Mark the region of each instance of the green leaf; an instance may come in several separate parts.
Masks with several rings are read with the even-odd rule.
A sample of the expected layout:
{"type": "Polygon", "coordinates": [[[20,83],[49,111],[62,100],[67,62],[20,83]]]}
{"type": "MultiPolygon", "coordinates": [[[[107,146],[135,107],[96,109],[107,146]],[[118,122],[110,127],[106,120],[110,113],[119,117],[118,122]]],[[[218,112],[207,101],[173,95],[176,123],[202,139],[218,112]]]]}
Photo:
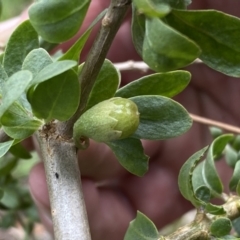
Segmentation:
{"type": "Polygon", "coordinates": [[[32,157],[30,153],[21,143],[18,143],[14,145],[10,148],[10,152],[15,156],[22,159],[31,159],[32,157]]]}
{"type": "Polygon", "coordinates": [[[213,235],[217,237],[221,237],[227,235],[231,231],[232,225],[231,221],[227,218],[221,217],[217,219],[211,224],[210,229],[210,230],[212,234],[213,235]]]}
{"type": "Polygon", "coordinates": [[[210,201],[211,197],[211,192],[209,188],[204,185],[203,185],[199,187],[195,190],[194,194],[196,198],[202,201],[207,203],[208,202],[210,201]]]}
{"type": "Polygon", "coordinates": [[[204,185],[205,186],[207,186],[203,178],[203,173],[202,175],[203,169],[203,161],[199,163],[194,169],[192,175],[192,184],[194,191],[194,192],[200,187],[204,185]]]}
{"type": "Polygon", "coordinates": [[[233,227],[236,232],[238,235],[239,237],[240,235],[240,217],[236,218],[236,219],[232,221],[233,227]]]}
{"type": "Polygon", "coordinates": [[[237,151],[240,151],[240,135],[236,135],[234,138],[233,142],[231,143],[233,148],[237,151]]]}
{"type": "Polygon", "coordinates": [[[0,53],[0,64],[2,64],[4,55],[4,52],[0,53]]]}
{"type": "Polygon", "coordinates": [[[1,219],[0,224],[0,228],[7,229],[14,226],[16,222],[17,218],[17,215],[15,211],[9,211],[5,213],[1,219]]]}
{"type": "Polygon", "coordinates": [[[8,156],[5,156],[0,159],[0,174],[1,176],[6,175],[8,175],[11,171],[16,165],[18,160],[17,158],[8,156]]]}
{"type": "Polygon", "coordinates": [[[148,168],[148,163],[149,157],[144,154],[144,150],[142,146],[141,141],[137,139],[127,138],[125,139],[118,140],[106,143],[111,149],[115,155],[121,165],[125,168],[130,172],[138,176],[142,176],[147,172],[148,168]]]}
{"type": "Polygon", "coordinates": [[[215,205],[210,203],[208,203],[205,207],[205,211],[211,214],[216,215],[222,215],[226,213],[226,212],[222,206],[215,205]]]}
{"type": "Polygon", "coordinates": [[[238,196],[240,196],[240,180],[237,185],[236,191],[238,196]]]}
{"type": "Polygon", "coordinates": [[[162,73],[158,73],[142,77],[142,78],[133,81],[119,89],[114,96],[119,97],[128,98],[136,96],[145,95],[160,95],[164,96],[169,97],[169,98],[174,96],[181,92],[188,84],[192,75],[189,72],[185,71],[172,71],[174,72],[162,73]]]}
{"type": "Polygon", "coordinates": [[[236,236],[227,235],[220,238],[215,239],[217,240],[240,240],[240,238],[234,237],[236,236]]]}
{"type": "Polygon", "coordinates": [[[2,94],[2,91],[4,87],[4,85],[8,78],[7,74],[2,65],[0,63],[0,94],[2,94]]]}
{"type": "Polygon", "coordinates": [[[41,83],[50,79],[63,73],[77,65],[77,62],[70,60],[62,60],[64,61],[60,61],[54,62],[48,65],[41,70],[36,76],[31,83],[31,86],[41,83]]]}
{"type": "Polygon", "coordinates": [[[4,192],[1,188],[0,190],[0,200],[1,200],[4,194],[4,192]]]}
{"type": "Polygon", "coordinates": [[[4,56],[3,63],[4,68],[8,75],[9,76],[18,71],[21,70],[22,64],[24,59],[30,51],[34,49],[39,47],[38,38],[38,36],[36,32],[30,23],[29,20],[27,20],[17,27],[17,28],[12,34],[7,44],[4,56]]]}
{"type": "Polygon", "coordinates": [[[46,119],[48,121],[53,119],[57,119],[61,121],[64,121],[68,119],[74,114],[77,109],[79,103],[80,95],[80,88],[77,74],[72,70],[63,73],[62,74],[52,78],[37,85],[34,90],[30,93],[29,98],[34,114],[39,118],[46,119]]]}
{"type": "Polygon", "coordinates": [[[190,128],[192,124],[192,120],[185,109],[178,103],[171,99],[161,96],[154,96],[151,95],[147,96],[138,96],[130,98],[138,107],[140,115],[140,122],[139,126],[137,130],[131,137],[142,139],[157,140],[166,139],[178,136],[186,132],[190,128]]]}
{"type": "Polygon", "coordinates": [[[119,86],[120,82],[120,74],[119,72],[112,63],[112,62],[106,59],[105,60],[99,73],[89,96],[87,105],[85,109],[87,110],[98,103],[110,98],[113,97],[119,86]]]}
{"type": "Polygon", "coordinates": [[[57,1],[47,1],[44,0],[40,1],[36,1],[29,9],[29,17],[32,24],[40,36],[45,40],[52,43],[58,43],[63,42],[73,37],[79,30],[84,19],[90,3],[90,0],[79,0],[65,1],[61,0],[57,1]]]}
{"type": "Polygon", "coordinates": [[[183,11],[173,10],[166,18],[168,23],[173,27],[196,42],[202,51],[201,55],[199,57],[202,61],[210,67],[225,74],[235,77],[240,77],[240,70],[239,66],[240,62],[240,40],[239,42],[240,34],[239,30],[240,26],[240,19],[234,16],[229,15],[218,11],[213,10],[183,11]]]}
{"type": "Polygon", "coordinates": [[[17,189],[15,188],[18,186],[10,186],[6,188],[4,188],[4,195],[2,199],[1,198],[0,203],[4,205],[6,208],[11,209],[18,209],[20,206],[21,202],[19,194],[17,189]]]}
{"type": "Polygon", "coordinates": [[[7,142],[0,143],[0,158],[4,156],[8,151],[10,149],[14,142],[14,140],[9,140],[11,141],[5,141],[7,142]]]}
{"type": "Polygon", "coordinates": [[[3,126],[3,129],[6,134],[12,138],[17,139],[21,139],[21,140],[26,138],[32,135],[42,124],[42,122],[38,120],[34,120],[34,119],[28,122],[24,122],[23,125],[16,126],[12,127],[9,127],[3,126]]]}
{"type": "Polygon", "coordinates": [[[0,119],[2,116],[8,109],[24,92],[28,85],[32,79],[32,73],[26,70],[22,70],[20,71],[15,73],[9,78],[4,87],[3,97],[1,106],[0,107],[0,119]]]}
{"type": "Polygon", "coordinates": [[[10,107],[3,115],[1,119],[1,124],[3,125],[3,129],[6,133],[6,134],[15,139],[24,139],[31,135],[44,123],[39,120],[34,118],[33,118],[29,112],[16,102],[14,102],[10,107]]]}
{"type": "Polygon", "coordinates": [[[131,240],[135,239],[140,240],[159,240],[159,233],[156,227],[153,222],[142,213],[138,211],[137,214],[137,218],[132,221],[131,221],[124,238],[124,240],[131,240]]]}
{"type": "Polygon", "coordinates": [[[182,67],[186,66],[192,62],[199,56],[200,52],[200,48],[190,39],[178,32],[174,29],[167,25],[159,19],[155,18],[153,19],[146,19],[146,31],[143,45],[143,49],[142,56],[144,61],[148,64],[150,68],[158,72],[162,72],[174,70],[182,67]]]}
{"type": "Polygon", "coordinates": [[[88,28],[74,44],[69,48],[67,52],[62,55],[59,59],[60,60],[74,60],[78,62],[79,62],[80,55],[83,48],[90,34],[92,29],[106,13],[107,9],[106,9],[100,13],[90,25],[88,28]]]}
{"type": "Polygon", "coordinates": [[[217,127],[212,126],[210,127],[209,128],[211,135],[213,138],[214,139],[218,137],[223,134],[223,133],[222,129],[221,129],[217,127]]]}
{"type": "Polygon", "coordinates": [[[142,51],[144,39],[145,33],[145,21],[146,19],[144,15],[139,13],[136,9],[134,5],[132,5],[132,19],[131,30],[133,42],[135,48],[137,52],[141,57],[142,55],[142,51]]]}
{"type": "Polygon", "coordinates": [[[191,5],[192,0],[177,0],[179,1],[173,0],[157,0],[155,1],[159,1],[163,3],[168,4],[173,8],[180,9],[186,9],[186,8],[190,3],[191,5]]]}
{"type": "Polygon", "coordinates": [[[194,154],[184,163],[180,170],[180,172],[178,178],[178,183],[179,189],[184,198],[185,198],[190,201],[195,205],[199,205],[200,202],[196,198],[194,194],[192,183],[192,175],[197,163],[199,162],[207,150],[207,147],[205,147],[194,154]]]}
{"type": "Polygon", "coordinates": [[[233,174],[231,179],[229,183],[229,187],[231,191],[236,191],[236,189],[240,180],[240,161],[237,161],[236,165],[235,165],[233,174]]]}
{"type": "Polygon", "coordinates": [[[171,9],[169,5],[165,3],[154,0],[133,0],[133,3],[137,8],[139,12],[140,13],[144,13],[146,16],[151,17],[163,17],[169,13],[171,9]]]}
{"type": "Polygon", "coordinates": [[[42,48],[38,48],[31,51],[26,57],[22,65],[22,69],[24,70],[28,70],[33,74],[33,78],[35,78],[40,71],[48,65],[52,63],[53,61],[51,57],[46,50],[42,48]]]}
{"type": "Polygon", "coordinates": [[[232,146],[228,144],[225,149],[225,159],[227,163],[230,167],[234,168],[236,163],[239,159],[238,154],[236,150],[232,148],[232,146]]]}
{"type": "Polygon", "coordinates": [[[221,194],[223,190],[223,186],[218,174],[216,168],[214,161],[215,157],[219,156],[221,154],[225,147],[228,142],[233,138],[233,134],[224,134],[226,135],[222,135],[214,140],[212,144],[210,145],[208,153],[206,159],[203,164],[203,178],[205,182],[205,183],[211,190],[213,194],[221,194]]]}

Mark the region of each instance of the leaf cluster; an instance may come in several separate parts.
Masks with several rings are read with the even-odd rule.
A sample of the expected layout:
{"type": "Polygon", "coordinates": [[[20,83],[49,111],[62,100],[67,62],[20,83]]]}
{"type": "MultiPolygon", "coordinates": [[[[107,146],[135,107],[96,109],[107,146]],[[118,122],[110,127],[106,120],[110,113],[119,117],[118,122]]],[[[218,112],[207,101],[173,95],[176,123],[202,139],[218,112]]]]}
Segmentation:
{"type": "MultiPolygon", "coordinates": [[[[239,35],[240,19],[214,10],[189,11],[185,8],[192,2],[188,0],[175,1],[171,0],[134,0],[132,7],[132,35],[134,46],[141,57],[155,73],[135,80],[121,88],[121,75],[110,60],[105,60],[90,93],[87,97],[87,103],[84,112],[89,110],[101,102],[116,97],[128,99],[136,104],[140,114],[138,127],[134,133],[123,139],[104,142],[113,151],[121,165],[135,175],[142,176],[147,172],[149,158],[145,155],[141,140],[163,140],[175,137],[184,133],[191,127],[192,121],[187,111],[178,103],[171,98],[182,91],[189,83],[191,76],[189,72],[179,69],[192,63],[195,59],[199,58],[211,68],[233,77],[239,77],[239,35]]],[[[82,84],[80,80],[84,63],[78,66],[80,55],[93,27],[104,16],[105,11],[98,16],[67,52],[57,57],[53,57],[40,45],[39,35],[47,42],[58,43],[68,40],[77,32],[83,21],[90,3],[90,0],[56,1],[39,0],[34,3],[29,11],[30,20],[23,22],[12,34],[3,53],[0,58],[0,93],[1,97],[0,114],[0,122],[3,132],[9,137],[8,141],[0,143],[0,161],[4,174],[10,174],[15,165],[17,160],[9,156],[9,150],[16,148],[17,144],[49,124],[69,121],[77,114],[81,103],[82,84]]],[[[209,201],[214,197],[221,197],[223,193],[223,186],[215,167],[215,159],[220,156],[228,142],[232,140],[233,144],[228,146],[226,151],[227,161],[234,169],[233,177],[230,182],[230,189],[239,194],[239,150],[234,150],[239,144],[239,140],[231,135],[224,135],[216,138],[208,149],[204,148],[190,157],[183,166],[179,175],[179,187],[182,194],[185,198],[192,202],[194,206],[203,208],[208,213],[218,216],[213,222],[209,231],[218,238],[228,234],[230,224],[226,211],[223,206],[214,205],[209,201]],[[222,233],[217,231],[221,226],[229,226],[222,233]],[[200,161],[207,150],[206,159],[200,161]]],[[[138,214],[136,231],[130,229],[125,238],[133,237],[134,231],[145,239],[145,230],[153,240],[157,238],[157,230],[142,214],[138,214]]],[[[82,136],[81,131],[76,124],[73,133],[75,139],[83,139],[88,141],[88,136],[82,136]]],[[[101,110],[92,117],[102,120],[101,110]]],[[[4,191],[3,199],[8,195],[7,187],[4,191]]]]}
{"type": "Polygon", "coordinates": [[[26,237],[29,237],[31,234],[33,229],[34,223],[39,221],[38,214],[32,199],[30,195],[29,190],[27,184],[27,177],[32,166],[36,163],[36,159],[19,143],[11,147],[10,141],[5,142],[5,149],[2,147],[0,151],[1,155],[6,154],[1,158],[0,165],[0,209],[1,213],[0,222],[0,227],[6,229],[19,223],[20,223],[25,231],[26,237]],[[7,148],[10,148],[6,155],[7,148]]]}
{"type": "MultiPolygon", "coordinates": [[[[229,160],[229,148],[231,145],[231,153],[234,151],[232,146],[236,146],[239,136],[235,136],[231,134],[221,134],[220,136],[216,137],[210,146],[202,149],[194,154],[185,162],[180,171],[178,181],[180,193],[198,209],[198,213],[192,223],[182,228],[178,229],[173,233],[168,236],[159,236],[159,234],[151,220],[139,212],[135,220],[132,221],[125,236],[125,239],[131,239],[138,236],[138,239],[148,239],[148,237],[152,235],[151,239],[176,239],[181,240],[185,239],[189,240],[194,239],[211,239],[211,237],[215,237],[217,239],[240,239],[229,233],[234,228],[235,235],[240,236],[239,228],[240,210],[239,212],[240,194],[239,189],[240,179],[238,165],[239,160],[234,159],[235,165],[229,160]],[[229,166],[234,168],[233,175],[229,182],[229,189],[232,193],[231,194],[223,192],[223,184],[217,172],[216,163],[220,156],[224,155],[227,163],[229,166]],[[212,203],[211,200],[219,197],[223,202],[222,204],[218,205],[212,203]]],[[[231,155],[231,159],[233,160],[233,155],[231,155]]],[[[216,134],[216,129],[213,130],[216,134]]]]}
{"type": "Polygon", "coordinates": [[[146,1],[140,0],[133,0],[132,30],[132,35],[134,44],[137,51],[150,68],[158,72],[165,72],[180,68],[188,65],[198,58],[202,60],[208,66],[227,75],[235,77],[239,77],[239,53],[240,45],[238,40],[239,36],[240,19],[216,10],[186,10],[187,5],[192,1],[186,1],[150,0],[146,1]]]}

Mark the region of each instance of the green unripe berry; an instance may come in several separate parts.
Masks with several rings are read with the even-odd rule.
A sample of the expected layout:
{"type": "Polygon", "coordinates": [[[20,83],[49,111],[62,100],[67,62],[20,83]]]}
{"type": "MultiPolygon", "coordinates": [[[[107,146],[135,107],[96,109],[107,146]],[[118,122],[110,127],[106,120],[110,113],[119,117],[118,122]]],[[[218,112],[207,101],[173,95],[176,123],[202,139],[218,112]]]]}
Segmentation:
{"type": "Polygon", "coordinates": [[[126,138],[133,134],[137,130],[139,123],[139,114],[137,106],[135,103],[128,99],[117,97],[103,101],[97,104],[85,112],[77,121],[74,126],[74,138],[77,143],[79,143],[79,137],[87,137],[99,142],[106,142],[126,138]]]}
{"type": "Polygon", "coordinates": [[[37,0],[29,9],[29,15],[30,21],[33,26],[40,36],[45,40],[49,42],[56,43],[64,42],[74,36],[78,31],[83,21],[89,5],[91,0],[37,0]]]}

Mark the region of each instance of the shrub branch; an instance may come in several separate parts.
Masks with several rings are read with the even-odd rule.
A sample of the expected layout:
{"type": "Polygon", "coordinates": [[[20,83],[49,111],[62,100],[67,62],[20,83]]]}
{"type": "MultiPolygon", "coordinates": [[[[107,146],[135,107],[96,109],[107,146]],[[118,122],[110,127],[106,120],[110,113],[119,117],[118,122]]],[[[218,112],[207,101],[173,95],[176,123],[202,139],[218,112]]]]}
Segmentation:
{"type": "Polygon", "coordinates": [[[102,21],[101,27],[98,35],[88,55],[85,63],[83,67],[79,78],[81,86],[81,95],[80,104],[78,109],[72,118],[68,121],[60,125],[60,130],[65,136],[72,137],[72,131],[73,125],[76,121],[81,115],[83,113],[87,103],[89,95],[91,91],[100,70],[108,52],[112,42],[131,3],[131,0],[112,0],[107,12],[105,16],[102,21]]]}
{"type": "Polygon", "coordinates": [[[131,3],[129,0],[112,0],[107,12],[103,19],[100,31],[88,55],[85,63],[80,75],[81,93],[81,98],[79,108],[73,117],[68,122],[52,122],[44,126],[37,134],[39,141],[46,173],[46,177],[51,206],[51,210],[55,237],[56,240],[91,240],[81,184],[81,178],[78,164],[77,151],[72,138],[72,131],[73,125],[83,112],[87,103],[88,97],[103,63],[112,42],[131,3]]]}

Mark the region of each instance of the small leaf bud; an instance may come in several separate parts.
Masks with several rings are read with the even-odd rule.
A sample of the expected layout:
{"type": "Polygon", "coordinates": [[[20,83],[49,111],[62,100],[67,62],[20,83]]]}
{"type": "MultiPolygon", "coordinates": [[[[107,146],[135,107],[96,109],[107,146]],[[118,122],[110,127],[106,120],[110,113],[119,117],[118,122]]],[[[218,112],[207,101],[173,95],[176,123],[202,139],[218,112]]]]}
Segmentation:
{"type": "Polygon", "coordinates": [[[134,102],[128,99],[117,97],[100,102],[85,112],[77,121],[74,126],[74,138],[77,144],[81,136],[87,137],[99,142],[107,142],[120,139],[126,138],[133,134],[137,130],[139,123],[139,114],[137,106],[134,102]]]}

